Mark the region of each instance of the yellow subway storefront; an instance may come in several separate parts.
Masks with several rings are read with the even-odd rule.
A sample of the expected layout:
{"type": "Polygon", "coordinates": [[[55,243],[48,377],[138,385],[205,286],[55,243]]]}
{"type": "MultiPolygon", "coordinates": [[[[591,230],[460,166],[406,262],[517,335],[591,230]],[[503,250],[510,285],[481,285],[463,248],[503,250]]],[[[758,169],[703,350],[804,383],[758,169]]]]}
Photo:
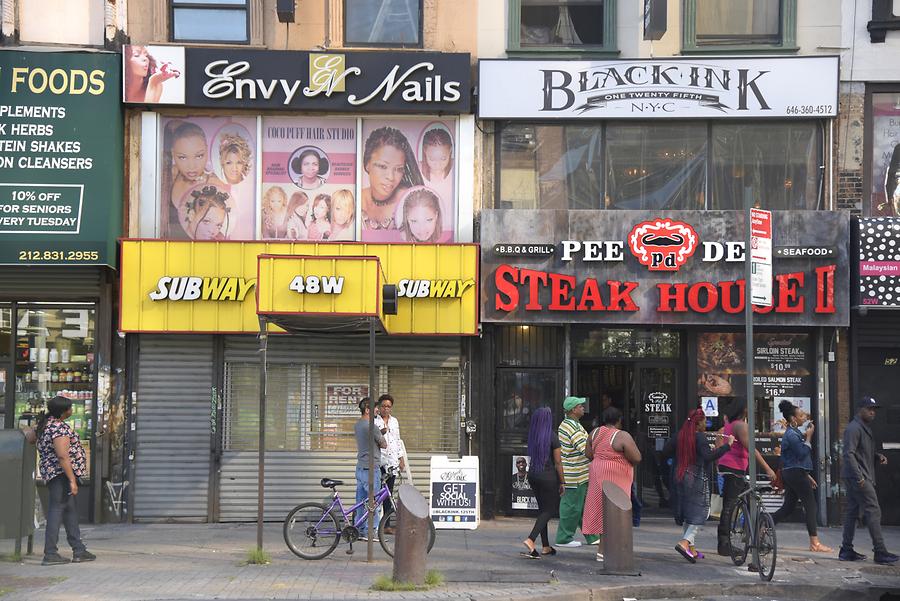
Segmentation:
{"type": "Polygon", "coordinates": [[[326,476],[346,481],[342,494],[354,497],[356,447],[353,432],[358,400],[369,393],[368,336],[351,332],[353,320],[374,317],[379,326],[376,344],[377,394],[388,392],[395,397],[394,415],[398,420],[416,485],[427,491],[429,458],[433,455],[460,455],[465,443],[464,420],[470,414],[466,362],[468,339],[478,333],[478,248],[471,244],[434,245],[335,243],[121,241],[120,331],[127,336],[131,370],[130,515],[137,521],[251,521],[256,519],[259,411],[259,313],[268,317],[266,408],[266,520],[280,520],[294,504],[323,499],[319,480],[326,476]],[[397,286],[397,314],[383,315],[382,283],[397,286]],[[291,325],[308,331],[289,334],[277,326],[279,315],[290,315],[291,325]]]}

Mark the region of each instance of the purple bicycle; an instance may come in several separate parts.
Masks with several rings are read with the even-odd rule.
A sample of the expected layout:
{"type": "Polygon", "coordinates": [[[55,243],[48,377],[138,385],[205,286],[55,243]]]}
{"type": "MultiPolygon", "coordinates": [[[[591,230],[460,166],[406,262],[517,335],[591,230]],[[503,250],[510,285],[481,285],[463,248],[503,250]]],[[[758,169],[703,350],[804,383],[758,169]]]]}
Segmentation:
{"type": "MultiPolygon", "coordinates": [[[[304,559],[313,560],[325,558],[333,552],[342,539],[351,545],[360,539],[360,529],[368,520],[369,510],[366,506],[366,501],[361,501],[346,509],[336,488],[344,483],[343,481],[324,478],[319,482],[323,488],[331,488],[333,497],[330,505],[310,502],[299,505],[290,511],[284,521],[283,530],[284,539],[289,549],[296,555],[304,559]],[[362,510],[354,521],[354,514],[358,509],[362,510]]],[[[378,538],[383,549],[389,556],[394,557],[394,533],[396,525],[396,513],[392,511],[383,515],[378,527],[378,538]]],[[[375,496],[375,509],[382,506],[384,502],[390,495],[390,491],[382,476],[382,486],[375,496]]],[[[437,535],[433,523],[429,520],[429,534],[428,553],[432,549],[437,535]]]]}

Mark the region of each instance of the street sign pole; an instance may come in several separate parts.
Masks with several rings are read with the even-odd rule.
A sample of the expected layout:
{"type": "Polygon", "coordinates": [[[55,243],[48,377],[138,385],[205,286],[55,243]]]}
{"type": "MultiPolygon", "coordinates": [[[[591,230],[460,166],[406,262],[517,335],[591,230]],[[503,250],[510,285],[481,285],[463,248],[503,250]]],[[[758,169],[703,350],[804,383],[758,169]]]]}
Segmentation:
{"type": "MultiPolygon", "coordinates": [[[[744,208],[746,228],[745,237],[745,335],[746,387],[748,422],[749,483],[753,492],[750,497],[750,514],[756,515],[755,491],[757,479],[757,471],[755,442],[756,430],[753,365],[755,354],[753,338],[753,305],[772,306],[772,215],[770,211],[759,210],[752,207],[750,190],[746,189],[744,195],[744,208]]],[[[759,567],[759,549],[754,545],[752,562],[759,567]]]]}

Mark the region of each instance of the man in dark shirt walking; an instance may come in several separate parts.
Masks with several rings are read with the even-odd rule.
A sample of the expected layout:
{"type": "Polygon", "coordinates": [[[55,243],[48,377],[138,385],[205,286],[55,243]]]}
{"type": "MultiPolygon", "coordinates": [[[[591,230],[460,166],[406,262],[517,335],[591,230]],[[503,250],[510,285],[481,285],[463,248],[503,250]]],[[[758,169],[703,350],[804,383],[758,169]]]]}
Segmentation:
{"type": "Polygon", "coordinates": [[[874,561],[880,564],[891,564],[897,562],[900,557],[887,551],[881,531],[881,512],[875,488],[875,459],[877,455],[880,464],[887,464],[886,456],[875,452],[875,443],[870,425],[874,421],[878,404],[874,398],[866,396],[857,401],[857,414],[845,430],[843,441],[842,465],[841,474],[847,494],[847,503],[844,517],[843,540],[839,555],[841,561],[862,561],[867,557],[853,550],[853,541],[857,520],[861,513],[864,523],[867,527],[873,543],[874,561]]]}

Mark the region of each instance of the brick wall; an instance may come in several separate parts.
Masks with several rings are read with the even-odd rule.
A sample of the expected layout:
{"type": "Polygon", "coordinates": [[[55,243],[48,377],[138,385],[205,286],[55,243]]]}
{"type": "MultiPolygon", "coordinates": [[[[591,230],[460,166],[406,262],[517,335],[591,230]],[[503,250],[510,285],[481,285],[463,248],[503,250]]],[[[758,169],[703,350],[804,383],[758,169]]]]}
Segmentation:
{"type": "Polygon", "coordinates": [[[863,183],[864,117],[865,86],[861,83],[841,82],[840,89],[839,114],[835,126],[834,144],[835,162],[835,171],[837,175],[837,184],[835,206],[839,209],[847,209],[856,214],[860,214],[865,201],[863,183]]]}

